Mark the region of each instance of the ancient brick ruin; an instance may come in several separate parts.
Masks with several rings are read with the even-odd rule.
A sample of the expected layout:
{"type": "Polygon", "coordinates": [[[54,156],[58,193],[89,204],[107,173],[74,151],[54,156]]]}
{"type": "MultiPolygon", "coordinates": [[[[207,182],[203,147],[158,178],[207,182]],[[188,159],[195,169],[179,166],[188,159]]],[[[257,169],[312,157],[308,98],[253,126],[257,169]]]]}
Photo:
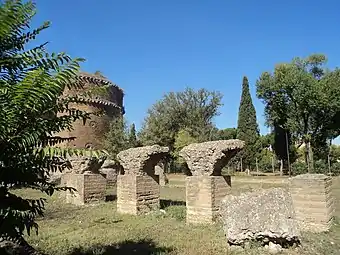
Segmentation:
{"type": "MultiPolygon", "coordinates": [[[[57,145],[60,147],[87,149],[103,149],[103,142],[104,136],[108,131],[110,122],[115,118],[124,114],[123,99],[124,94],[121,88],[111,82],[101,75],[86,73],[82,72],[78,74],[79,81],[83,82],[83,86],[82,90],[77,89],[65,90],[63,96],[77,96],[84,99],[89,104],[75,104],[70,106],[90,113],[101,111],[105,114],[99,115],[91,115],[91,119],[84,124],[81,119],[73,123],[71,131],[66,130],[56,135],[66,138],[74,138],[74,140],[57,145]],[[105,87],[105,90],[90,97],[85,94],[98,87],[105,87]]],[[[67,193],[67,202],[78,204],[91,203],[94,201],[104,201],[106,189],[112,190],[116,185],[119,168],[118,164],[110,160],[97,160],[93,158],[85,157],[72,157],[68,159],[70,165],[70,169],[66,170],[64,175],[54,173],[54,179],[61,179],[61,184],[77,189],[77,191],[72,193],[67,193]],[[99,194],[95,195],[96,191],[99,194]]]]}
{"type": "Polygon", "coordinates": [[[100,109],[103,110],[104,114],[100,116],[91,116],[91,119],[87,121],[84,125],[82,120],[78,120],[72,124],[73,130],[69,131],[65,130],[57,135],[61,137],[75,137],[73,141],[66,142],[58,146],[62,147],[79,148],[85,148],[102,149],[103,147],[102,143],[104,136],[108,129],[110,121],[116,117],[124,114],[123,99],[123,90],[102,76],[82,72],[77,75],[83,83],[84,88],[82,90],[76,89],[68,90],[67,88],[64,92],[65,96],[71,95],[69,96],[75,95],[79,96],[89,91],[94,88],[102,86],[107,86],[106,93],[101,93],[90,98],[87,96],[82,96],[91,104],[76,104],[71,107],[88,112],[96,112],[100,109]]]}
{"type": "Polygon", "coordinates": [[[236,140],[225,140],[191,144],[183,148],[180,153],[180,156],[184,158],[191,172],[192,176],[186,177],[186,221],[189,223],[213,223],[218,214],[219,206],[223,198],[230,193],[231,185],[230,180],[230,176],[222,176],[221,170],[236,153],[244,147],[244,141],[236,140]]]}
{"type": "Polygon", "coordinates": [[[149,146],[133,148],[120,152],[117,157],[124,170],[124,175],[119,175],[117,181],[117,212],[137,215],[142,214],[159,209],[160,205],[160,194],[159,177],[155,173],[154,169],[156,165],[169,151],[168,147],[163,147],[157,145],[149,146]]]}
{"type": "Polygon", "coordinates": [[[87,173],[80,174],[72,173],[67,173],[62,176],[63,181],[62,181],[65,186],[75,188],[77,191],[66,191],[66,203],[71,203],[77,205],[82,205],[90,203],[96,203],[105,201],[106,189],[106,180],[103,176],[99,174],[87,173]]]}
{"type": "Polygon", "coordinates": [[[115,173],[114,169],[106,168],[111,166],[111,161],[104,158],[100,159],[84,156],[76,156],[68,158],[69,168],[65,170],[63,174],[60,175],[61,180],[60,182],[62,186],[72,187],[77,191],[66,191],[66,202],[78,205],[101,202],[105,201],[107,190],[113,179],[117,178],[113,176],[106,177],[109,172],[115,173]]]}
{"type": "Polygon", "coordinates": [[[291,178],[289,188],[292,198],[297,220],[300,228],[302,231],[321,232],[329,230],[332,223],[335,207],[335,202],[332,193],[332,177],[321,174],[303,174],[291,178]]]}

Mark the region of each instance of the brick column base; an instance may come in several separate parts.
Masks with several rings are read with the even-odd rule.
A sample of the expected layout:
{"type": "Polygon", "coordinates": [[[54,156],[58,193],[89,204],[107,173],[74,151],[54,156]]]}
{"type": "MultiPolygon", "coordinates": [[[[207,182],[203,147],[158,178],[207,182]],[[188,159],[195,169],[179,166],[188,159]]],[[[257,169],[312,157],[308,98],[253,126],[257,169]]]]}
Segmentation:
{"type": "Polygon", "coordinates": [[[118,175],[117,182],[117,212],[127,214],[138,215],[150,212],[151,211],[160,209],[160,188],[158,182],[158,176],[141,176],[130,174],[124,175],[118,175]]]}
{"type": "Polygon", "coordinates": [[[72,192],[68,191],[66,193],[66,203],[70,203],[78,205],[83,205],[89,203],[93,203],[105,201],[106,183],[106,179],[102,175],[98,174],[81,174],[67,173],[62,176],[62,182],[61,180],[62,185],[69,187],[75,188],[77,190],[72,192]]]}
{"type": "Polygon", "coordinates": [[[319,232],[327,231],[331,226],[335,209],[334,202],[334,198],[332,194],[332,178],[322,174],[304,174],[291,178],[289,187],[292,198],[297,220],[302,231],[319,232]]]}
{"type": "Polygon", "coordinates": [[[214,222],[218,212],[220,203],[223,198],[230,193],[231,187],[231,180],[230,176],[187,176],[186,179],[186,222],[189,223],[199,224],[201,223],[206,224],[210,224],[214,222]]]}

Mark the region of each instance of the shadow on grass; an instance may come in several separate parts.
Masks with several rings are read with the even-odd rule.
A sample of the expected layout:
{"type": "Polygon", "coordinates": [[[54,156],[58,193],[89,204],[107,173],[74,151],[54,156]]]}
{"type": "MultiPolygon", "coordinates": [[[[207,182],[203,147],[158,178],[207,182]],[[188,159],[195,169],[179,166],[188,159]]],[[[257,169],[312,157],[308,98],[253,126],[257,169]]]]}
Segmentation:
{"type": "Polygon", "coordinates": [[[186,202],[184,201],[169,200],[167,199],[161,199],[160,202],[160,208],[163,209],[164,209],[170,206],[185,206],[186,204],[186,202]]]}
{"type": "Polygon", "coordinates": [[[104,246],[102,245],[97,245],[87,249],[83,248],[77,248],[67,255],[101,255],[122,254],[126,255],[133,254],[147,255],[158,254],[165,254],[174,250],[172,248],[162,247],[158,247],[153,241],[148,239],[143,239],[145,240],[135,241],[129,240],[116,244],[104,246]]]}

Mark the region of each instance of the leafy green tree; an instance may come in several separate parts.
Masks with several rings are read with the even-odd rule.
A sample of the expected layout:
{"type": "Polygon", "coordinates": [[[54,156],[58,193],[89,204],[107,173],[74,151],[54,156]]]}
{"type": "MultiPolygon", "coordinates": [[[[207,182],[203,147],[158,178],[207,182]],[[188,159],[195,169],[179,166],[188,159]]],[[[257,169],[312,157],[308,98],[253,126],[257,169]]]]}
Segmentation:
{"type": "Polygon", "coordinates": [[[105,150],[109,153],[112,158],[116,160],[116,157],[119,152],[127,149],[133,147],[130,144],[129,137],[130,139],[126,121],[124,117],[122,116],[118,117],[111,121],[110,125],[109,130],[105,136],[104,146],[105,150]]]}
{"type": "Polygon", "coordinates": [[[165,95],[162,99],[158,101],[149,109],[141,130],[140,135],[141,140],[144,145],[151,144],[157,144],[167,146],[172,150],[174,147],[175,139],[178,132],[182,129],[187,129],[191,136],[196,138],[199,142],[210,140],[214,127],[213,122],[213,118],[219,114],[218,110],[221,105],[221,101],[222,95],[218,92],[213,91],[211,92],[205,89],[200,89],[196,91],[190,88],[186,88],[183,92],[171,92],[165,95]]]}
{"type": "Polygon", "coordinates": [[[215,140],[223,140],[236,139],[237,137],[237,129],[235,128],[227,128],[218,130],[216,130],[215,140]]]}
{"type": "Polygon", "coordinates": [[[171,153],[172,158],[173,156],[174,162],[172,162],[172,168],[178,169],[177,170],[177,172],[182,172],[188,175],[190,174],[190,170],[189,170],[185,161],[182,157],[179,156],[179,153],[185,146],[198,142],[197,138],[193,137],[191,134],[190,130],[186,129],[181,129],[177,134],[175,138],[174,149],[171,153]]]}
{"type": "Polygon", "coordinates": [[[274,165],[274,170],[276,166],[277,165],[274,157],[274,153],[272,152],[267,148],[262,148],[258,158],[259,158],[258,162],[258,166],[261,171],[266,172],[272,172],[273,170],[273,163],[274,165]]]}
{"type": "Polygon", "coordinates": [[[243,165],[250,168],[254,168],[255,163],[257,155],[259,152],[259,136],[260,138],[258,123],[257,125],[256,113],[255,108],[253,104],[249,89],[249,83],[247,77],[244,77],[243,79],[241,100],[240,103],[238,117],[237,138],[241,140],[245,141],[246,144],[244,148],[238,155],[239,158],[242,158],[243,165]]]}
{"type": "Polygon", "coordinates": [[[14,189],[27,188],[36,189],[51,196],[57,190],[65,190],[65,187],[61,188],[50,182],[49,176],[50,172],[66,169],[65,156],[75,154],[84,154],[85,151],[58,148],[57,144],[68,139],[58,137],[53,135],[67,129],[71,129],[74,121],[82,118],[84,122],[91,117],[88,113],[75,109],[72,103],[81,103],[88,104],[86,99],[81,100],[81,94],[71,97],[62,96],[64,89],[83,88],[76,74],[79,69],[79,63],[83,59],[72,59],[64,53],[56,54],[49,54],[45,48],[45,44],[29,49],[28,45],[42,31],[49,27],[48,21],[35,30],[27,31],[32,18],[36,11],[35,5],[30,1],[20,1],[8,0],[0,3],[0,127],[0,240],[12,240],[29,247],[23,237],[26,231],[28,235],[33,230],[39,231],[35,216],[43,216],[45,199],[31,199],[19,196],[13,193],[14,189]]]}
{"type": "Polygon", "coordinates": [[[332,163],[334,163],[340,161],[340,146],[338,145],[331,145],[330,150],[330,155],[332,163]]]}
{"type": "Polygon", "coordinates": [[[131,147],[135,147],[139,146],[139,142],[137,138],[135,125],[133,122],[130,127],[129,136],[128,140],[130,148],[131,147]]]}
{"type": "Polygon", "coordinates": [[[183,129],[178,132],[175,139],[173,155],[179,163],[184,163],[184,160],[179,156],[179,152],[186,146],[197,142],[197,139],[192,136],[188,130],[183,129]]]}
{"type": "MultiPolygon", "coordinates": [[[[288,136],[289,144],[298,143],[300,146],[305,143],[305,158],[306,164],[309,170],[313,170],[313,153],[326,144],[326,141],[339,135],[340,119],[340,88],[338,85],[340,81],[340,70],[329,71],[324,66],[326,62],[325,55],[315,54],[304,59],[296,58],[290,63],[281,64],[276,66],[273,73],[266,72],[262,74],[257,83],[257,95],[265,103],[265,112],[268,124],[273,127],[276,131],[281,133],[280,140],[283,141],[286,133],[288,136]]],[[[285,149],[286,144],[277,142],[282,153],[285,149]]]]}

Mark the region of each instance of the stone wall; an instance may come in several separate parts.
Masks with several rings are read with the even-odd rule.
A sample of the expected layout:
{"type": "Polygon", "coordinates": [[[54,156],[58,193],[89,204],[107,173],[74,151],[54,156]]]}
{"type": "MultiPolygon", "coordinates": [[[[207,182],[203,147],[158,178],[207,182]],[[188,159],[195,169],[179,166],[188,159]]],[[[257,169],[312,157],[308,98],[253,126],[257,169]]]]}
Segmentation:
{"type": "Polygon", "coordinates": [[[117,212],[122,213],[137,215],[143,214],[151,211],[159,209],[160,205],[160,189],[157,176],[152,177],[147,175],[142,176],[138,175],[119,175],[117,181],[117,212]]]}
{"type": "Polygon", "coordinates": [[[95,203],[105,201],[106,179],[100,174],[91,174],[89,173],[81,174],[68,173],[63,175],[61,183],[67,187],[71,187],[76,189],[76,191],[66,191],[66,202],[78,205],[82,205],[90,203],[95,203]]]}
{"type": "Polygon", "coordinates": [[[322,174],[304,174],[291,178],[290,181],[289,188],[292,198],[297,220],[302,231],[321,232],[329,230],[332,223],[335,208],[334,204],[335,202],[332,193],[332,178],[322,174]]]}
{"type": "Polygon", "coordinates": [[[243,148],[245,142],[235,139],[212,141],[201,143],[193,143],[183,148],[180,152],[180,156],[184,158],[192,175],[186,178],[186,219],[187,223],[202,224],[209,224],[213,223],[218,215],[219,206],[223,198],[230,193],[231,185],[231,181],[230,176],[221,176],[221,170],[235,154],[243,148]]]}
{"type": "Polygon", "coordinates": [[[218,215],[219,207],[222,200],[226,195],[230,194],[231,188],[231,183],[230,176],[187,176],[186,179],[186,206],[187,212],[186,219],[187,223],[212,223],[218,215]]]}
{"type": "Polygon", "coordinates": [[[162,166],[156,165],[155,168],[155,175],[157,175],[159,179],[159,185],[161,186],[165,186],[169,181],[165,173],[164,169],[164,165],[162,166]]]}

